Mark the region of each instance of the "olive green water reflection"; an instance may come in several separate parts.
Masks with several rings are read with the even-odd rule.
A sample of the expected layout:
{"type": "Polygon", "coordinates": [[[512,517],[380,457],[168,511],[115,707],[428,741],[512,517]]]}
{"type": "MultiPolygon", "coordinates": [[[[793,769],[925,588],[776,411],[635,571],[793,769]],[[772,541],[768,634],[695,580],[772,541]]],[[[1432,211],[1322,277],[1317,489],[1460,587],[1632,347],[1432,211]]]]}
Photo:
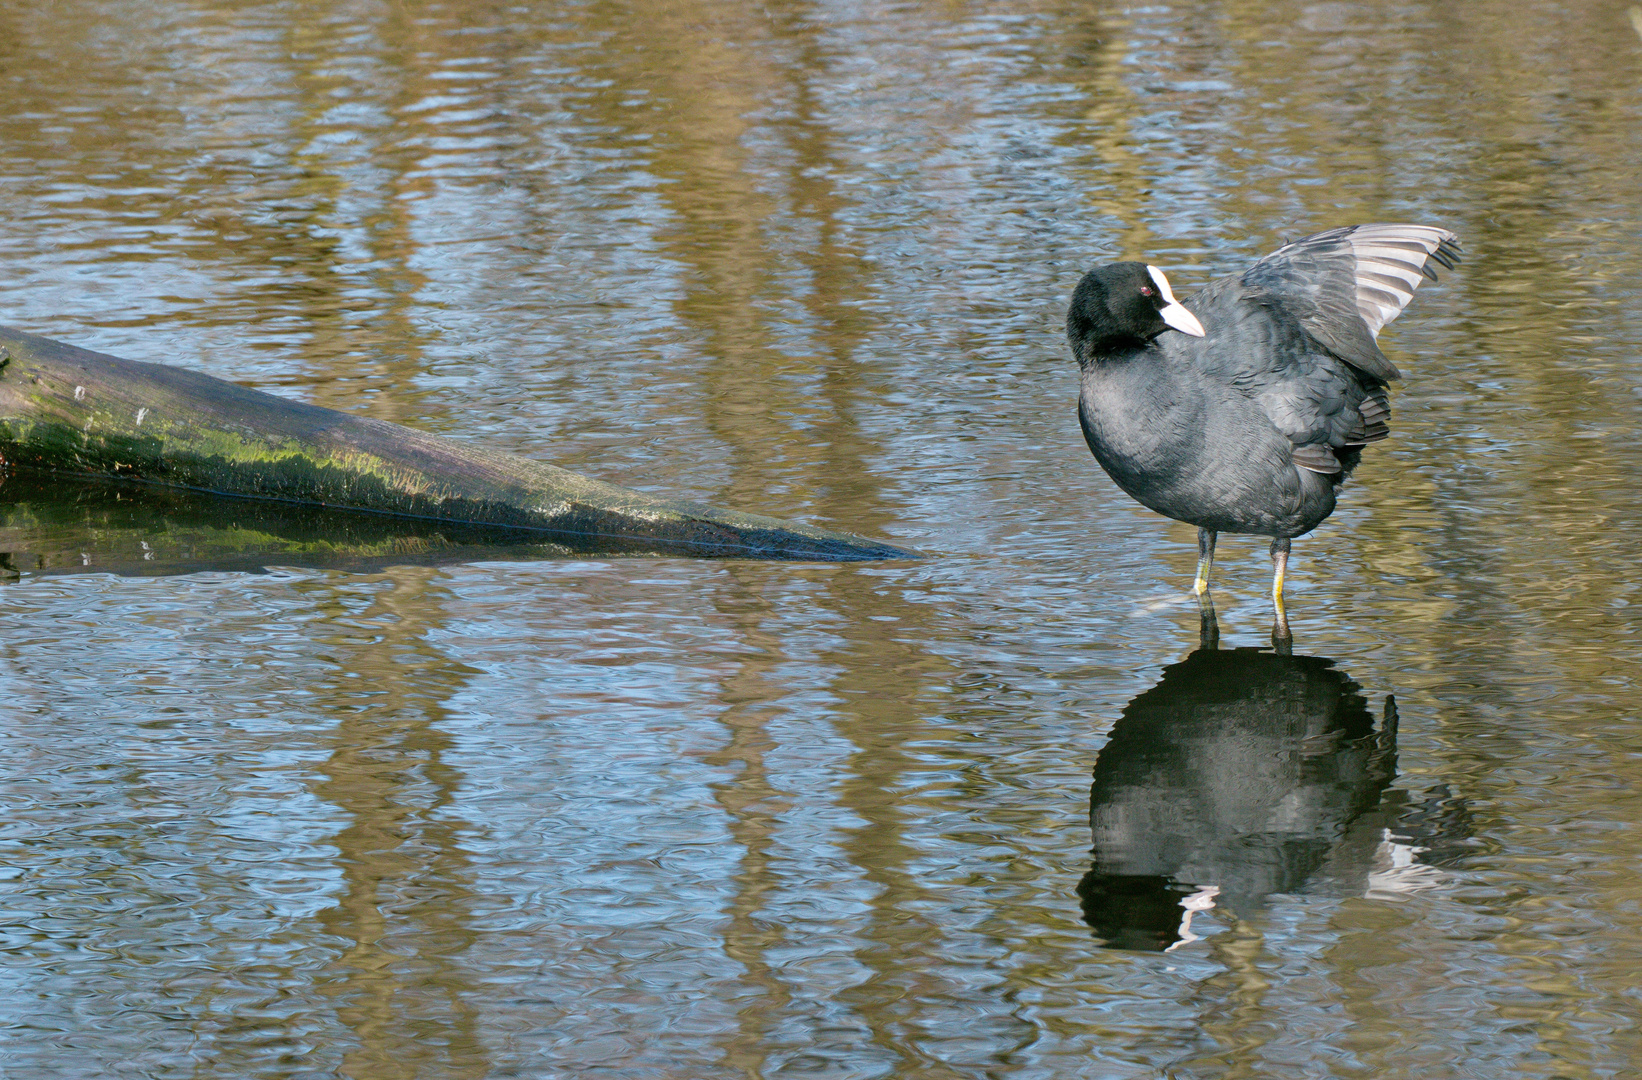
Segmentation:
{"type": "MultiPolygon", "coordinates": [[[[16,580],[0,585],[0,1075],[180,1077],[1628,1077],[1642,1058],[1634,1000],[1642,926],[1637,628],[1642,409],[1642,47],[1623,3],[817,4],[0,4],[0,322],[122,356],[184,364],[306,400],[472,438],[620,482],[887,537],[939,556],[917,564],[822,566],[496,553],[259,518],[272,549],[233,547],[234,514],[188,519],[201,548],[153,574],[125,507],[1,494],[16,580]],[[1159,698],[1197,645],[1193,533],[1129,504],[1083,449],[1060,325],[1068,290],[1095,259],[1145,255],[1185,290],[1308,229],[1372,219],[1436,222],[1463,236],[1466,261],[1385,334],[1400,369],[1390,440],[1372,447],[1334,518],[1296,546],[1287,586],[1302,683],[1336,705],[1281,729],[1176,725],[1131,739],[1125,708],[1159,698]],[[1195,861],[1153,858],[1167,953],[1084,916],[1114,807],[1208,805],[1235,752],[1274,787],[1191,834],[1195,861]],[[326,561],[360,541],[402,545],[362,561],[326,561]],[[1145,773],[1150,747],[1202,768],[1145,773]],[[77,551],[113,560],[56,575],[77,551]]],[[[1226,539],[1216,577],[1226,656],[1266,638],[1265,546],[1226,539]]],[[[1232,674],[1227,701],[1271,698],[1269,680],[1232,674]]]]}
{"type": "Polygon", "coordinates": [[[26,472],[0,478],[0,579],[19,580],[23,574],[110,573],[131,576],[170,575],[214,571],[264,572],[269,566],[378,570],[412,564],[438,565],[477,560],[561,558],[599,553],[600,538],[321,508],[303,504],[219,496],[188,490],[49,474],[26,472]]]}

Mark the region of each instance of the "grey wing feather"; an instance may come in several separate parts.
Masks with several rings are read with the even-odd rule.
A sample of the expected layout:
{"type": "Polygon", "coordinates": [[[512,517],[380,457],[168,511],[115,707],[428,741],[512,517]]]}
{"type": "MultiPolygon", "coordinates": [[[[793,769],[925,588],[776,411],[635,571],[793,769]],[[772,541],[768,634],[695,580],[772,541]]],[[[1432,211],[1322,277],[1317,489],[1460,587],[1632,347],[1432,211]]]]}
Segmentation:
{"type": "Polygon", "coordinates": [[[1455,234],[1438,228],[1408,225],[1362,225],[1318,233],[1282,247],[1238,276],[1219,279],[1185,302],[1211,332],[1206,339],[1167,335],[1163,347],[1190,357],[1202,369],[1259,403],[1271,423],[1293,444],[1293,462],[1301,468],[1324,474],[1342,474],[1357,457],[1347,451],[1387,437],[1390,409],[1385,383],[1401,376],[1375,343],[1378,331],[1401,312],[1422,280],[1436,278],[1430,263],[1452,268],[1460,256],[1455,234]]]}
{"type": "Polygon", "coordinates": [[[1240,279],[1252,298],[1290,313],[1313,339],[1334,355],[1376,379],[1391,381],[1401,375],[1376,345],[1377,333],[1404,309],[1423,279],[1436,279],[1431,261],[1451,269],[1459,260],[1460,251],[1455,233],[1434,227],[1398,224],[1371,224],[1328,230],[1283,246],[1245,271],[1240,279]]]}
{"type": "Polygon", "coordinates": [[[1328,446],[1314,443],[1297,446],[1293,449],[1292,456],[1294,464],[1314,472],[1325,474],[1336,474],[1342,472],[1342,466],[1338,459],[1328,446]]]}
{"type": "Polygon", "coordinates": [[[1383,386],[1370,391],[1358,406],[1359,420],[1347,433],[1345,445],[1363,445],[1386,438],[1389,434],[1388,420],[1390,415],[1389,398],[1383,386]]]}
{"type": "Polygon", "coordinates": [[[1388,435],[1389,406],[1383,383],[1366,381],[1334,357],[1313,354],[1294,363],[1282,377],[1268,382],[1255,396],[1274,426],[1292,441],[1294,464],[1314,472],[1334,475],[1344,470],[1335,450],[1362,445],[1388,435]]]}

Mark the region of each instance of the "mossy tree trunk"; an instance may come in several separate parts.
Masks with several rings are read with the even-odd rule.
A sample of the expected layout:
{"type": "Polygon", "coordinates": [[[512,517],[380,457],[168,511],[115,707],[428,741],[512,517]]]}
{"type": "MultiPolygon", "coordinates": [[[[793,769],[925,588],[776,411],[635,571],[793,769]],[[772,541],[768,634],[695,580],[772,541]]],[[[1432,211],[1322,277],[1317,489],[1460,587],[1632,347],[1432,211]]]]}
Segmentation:
{"type": "Polygon", "coordinates": [[[408,428],[288,400],[184,369],[129,361],[0,327],[0,452],[10,467],[121,478],[220,493],[609,540],[609,549],[729,557],[842,560],[908,557],[909,553],[888,544],[754,514],[652,496],[547,465],[408,428]]]}

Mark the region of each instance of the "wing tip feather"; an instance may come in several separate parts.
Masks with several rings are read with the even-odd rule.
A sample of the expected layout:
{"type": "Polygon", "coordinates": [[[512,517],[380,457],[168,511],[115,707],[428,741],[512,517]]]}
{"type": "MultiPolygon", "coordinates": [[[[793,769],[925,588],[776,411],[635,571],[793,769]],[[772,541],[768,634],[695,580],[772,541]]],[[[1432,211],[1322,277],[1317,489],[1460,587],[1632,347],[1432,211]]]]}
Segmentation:
{"type": "Polygon", "coordinates": [[[1376,223],[1351,227],[1343,234],[1358,262],[1357,283],[1360,310],[1368,301],[1382,309],[1383,316],[1376,321],[1364,312],[1364,320],[1373,335],[1398,316],[1411,300],[1422,280],[1439,281],[1433,263],[1451,270],[1461,261],[1462,250],[1457,234],[1439,227],[1407,224],[1376,223]],[[1388,277],[1406,281],[1406,290],[1393,286],[1388,277]],[[1390,309],[1385,302],[1388,292],[1396,307],[1390,309]],[[1395,272],[1399,269],[1408,271],[1409,278],[1395,272]]]}

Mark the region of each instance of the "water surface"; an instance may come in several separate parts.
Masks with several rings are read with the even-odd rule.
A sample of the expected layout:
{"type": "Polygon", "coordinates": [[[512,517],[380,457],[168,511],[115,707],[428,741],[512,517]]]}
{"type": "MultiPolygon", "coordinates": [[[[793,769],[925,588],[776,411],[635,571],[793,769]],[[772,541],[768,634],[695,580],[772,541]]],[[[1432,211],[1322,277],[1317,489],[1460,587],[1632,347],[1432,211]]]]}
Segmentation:
{"type": "Polygon", "coordinates": [[[1642,47],[1623,3],[943,3],[149,4],[0,0],[0,323],[134,359],[176,363],[302,400],[468,438],[633,486],[879,536],[931,557],[860,566],[611,558],[583,551],[508,551],[242,512],[1,486],[11,581],[0,585],[0,1075],[159,1077],[1623,1077],[1635,1074],[1642,909],[1638,626],[1642,456],[1642,47]],[[1334,517],[1296,545],[1289,583],[1296,658],[1266,656],[1265,544],[1227,537],[1217,578],[1223,656],[1197,656],[1193,531],[1133,506],[1083,449],[1060,319],[1076,276],[1100,259],[1144,256],[1186,291],[1309,230],[1369,219],[1443,224],[1461,234],[1467,262],[1421,294],[1382,340],[1401,370],[1390,439],[1371,448],[1334,517]]]}

